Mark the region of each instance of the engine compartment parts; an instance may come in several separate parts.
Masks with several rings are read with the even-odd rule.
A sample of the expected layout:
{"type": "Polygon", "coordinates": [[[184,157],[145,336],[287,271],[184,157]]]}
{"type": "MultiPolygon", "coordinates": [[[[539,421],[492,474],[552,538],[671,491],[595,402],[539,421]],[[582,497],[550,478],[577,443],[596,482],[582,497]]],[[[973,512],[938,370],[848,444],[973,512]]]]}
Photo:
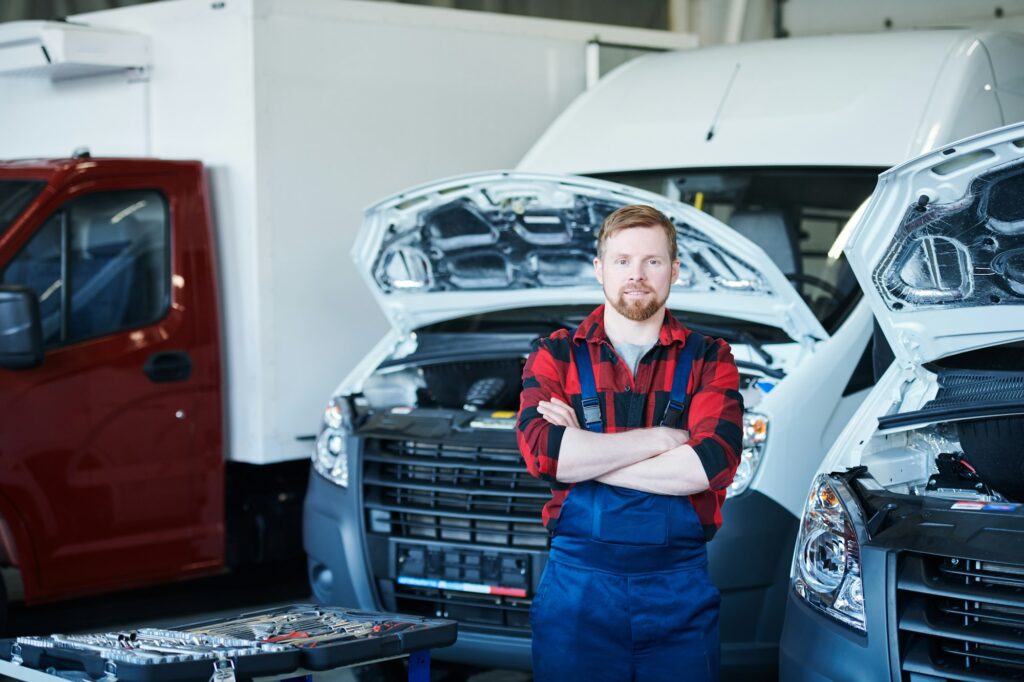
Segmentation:
{"type": "Polygon", "coordinates": [[[0,658],[34,669],[76,668],[94,677],[115,677],[129,682],[206,681],[217,671],[228,671],[240,678],[283,674],[299,669],[322,670],[449,645],[455,642],[458,627],[454,621],[342,609],[309,604],[274,608],[230,618],[210,620],[173,629],[142,628],[128,631],[70,635],[54,634],[47,637],[19,637],[0,644],[0,658]]]}
{"type": "Polygon", "coordinates": [[[926,490],[948,497],[962,497],[968,499],[991,499],[992,491],[983,481],[976,470],[962,453],[940,453],[935,460],[938,471],[930,477],[926,485],[926,490]]]}
{"type": "Polygon", "coordinates": [[[956,423],[957,434],[964,451],[969,458],[979,478],[1013,501],[1024,501],[1024,416],[998,417],[965,421],[956,423]]]}

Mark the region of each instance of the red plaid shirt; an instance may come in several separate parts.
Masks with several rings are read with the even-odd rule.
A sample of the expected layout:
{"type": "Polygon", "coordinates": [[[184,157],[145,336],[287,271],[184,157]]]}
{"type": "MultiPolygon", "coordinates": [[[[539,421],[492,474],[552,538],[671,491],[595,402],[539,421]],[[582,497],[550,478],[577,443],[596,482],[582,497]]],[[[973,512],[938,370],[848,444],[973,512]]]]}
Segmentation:
{"type": "MultiPolygon", "coordinates": [[[[537,411],[539,401],[557,397],[573,406],[582,425],[581,390],[571,343],[588,343],[606,434],[659,425],[669,399],[676,362],[690,332],[667,311],[656,346],[640,361],[635,380],[607,337],[603,322],[604,306],[600,306],[584,320],[571,340],[567,329],[556,330],[551,336],[539,339],[525,366],[517,428],[518,445],[530,474],[550,483],[552,498],[542,510],[543,524],[553,532],[562,506],[573,485],[556,480],[560,444],[566,427],[549,424],[537,411]]],[[[702,356],[696,357],[687,388],[688,397],[687,426],[691,436],[688,442],[700,459],[710,483],[710,489],[689,497],[709,539],[721,525],[721,505],[738,466],[742,445],[742,398],[738,391],[739,374],[729,347],[723,340],[707,338],[702,356]]]]}

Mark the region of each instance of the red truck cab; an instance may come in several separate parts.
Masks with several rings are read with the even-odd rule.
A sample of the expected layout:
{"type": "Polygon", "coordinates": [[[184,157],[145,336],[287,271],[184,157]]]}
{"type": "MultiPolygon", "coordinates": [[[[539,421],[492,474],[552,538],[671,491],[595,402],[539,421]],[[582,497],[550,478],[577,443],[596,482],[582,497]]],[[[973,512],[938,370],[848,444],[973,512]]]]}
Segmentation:
{"type": "Polygon", "coordinates": [[[221,570],[225,562],[225,523],[221,353],[217,278],[210,207],[203,165],[199,162],[82,158],[0,163],[0,521],[0,568],[20,574],[26,604],[152,583],[221,570]]]}

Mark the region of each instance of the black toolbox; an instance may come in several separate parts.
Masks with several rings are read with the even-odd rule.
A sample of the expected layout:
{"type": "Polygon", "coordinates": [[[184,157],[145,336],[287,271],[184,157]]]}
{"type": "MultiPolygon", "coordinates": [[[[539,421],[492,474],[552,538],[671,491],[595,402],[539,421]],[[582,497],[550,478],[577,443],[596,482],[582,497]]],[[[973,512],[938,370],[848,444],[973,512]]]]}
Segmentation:
{"type": "Polygon", "coordinates": [[[215,675],[224,680],[281,675],[300,669],[318,671],[364,663],[450,645],[457,639],[457,624],[453,621],[304,604],[298,604],[252,612],[229,618],[216,619],[165,629],[145,628],[129,631],[82,635],[52,635],[48,637],[21,637],[0,643],[0,658],[34,669],[78,670],[95,679],[110,678],[131,682],[209,681],[215,675]]]}

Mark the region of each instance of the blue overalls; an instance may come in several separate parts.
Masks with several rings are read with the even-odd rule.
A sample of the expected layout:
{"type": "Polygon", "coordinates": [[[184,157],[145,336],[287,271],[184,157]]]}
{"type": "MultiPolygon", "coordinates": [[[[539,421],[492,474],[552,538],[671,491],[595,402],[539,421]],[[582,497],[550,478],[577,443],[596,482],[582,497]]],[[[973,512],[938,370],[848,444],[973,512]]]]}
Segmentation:
{"type": "MultiPolygon", "coordinates": [[[[650,494],[588,480],[574,485],[563,505],[554,531],[549,558],[530,611],[533,640],[533,676],[539,682],[661,680],[700,682],[719,679],[719,654],[718,614],[720,595],[708,576],[704,530],[688,497],[650,494]]],[[[662,424],[675,425],[685,406],[687,384],[695,356],[704,339],[699,333],[691,333],[677,363],[668,410],[662,424]]],[[[574,350],[581,385],[586,429],[604,432],[587,342],[581,342],[574,350]]]]}

